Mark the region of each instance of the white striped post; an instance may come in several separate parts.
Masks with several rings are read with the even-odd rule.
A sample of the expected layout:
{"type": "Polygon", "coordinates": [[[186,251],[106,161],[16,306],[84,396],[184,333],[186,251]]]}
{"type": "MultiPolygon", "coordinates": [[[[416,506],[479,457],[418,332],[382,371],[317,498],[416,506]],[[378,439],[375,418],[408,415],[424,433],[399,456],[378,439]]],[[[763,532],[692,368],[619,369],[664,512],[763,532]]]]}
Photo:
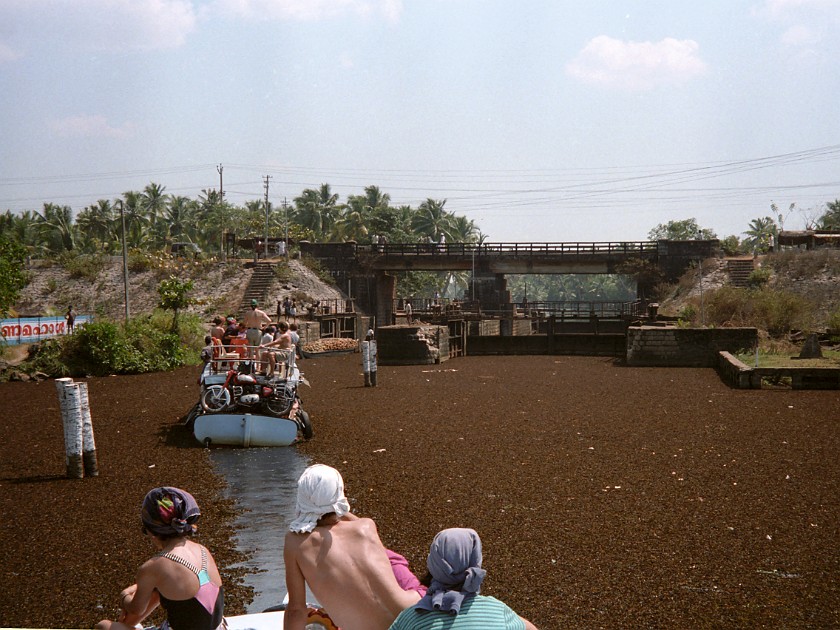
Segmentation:
{"type": "Polygon", "coordinates": [[[83,458],[84,472],[85,476],[94,477],[99,475],[95,442],[90,409],[87,383],[78,383],[81,405],[80,405],[82,420],[83,448],[83,458]]]}
{"type": "Polygon", "coordinates": [[[82,416],[81,414],[79,389],[73,382],[71,378],[56,379],[56,383],[61,409],[65,442],[65,454],[66,474],[67,478],[83,478],[84,473],[82,452],[83,444],[82,416]]]}
{"type": "Polygon", "coordinates": [[[376,341],[372,339],[373,333],[369,330],[366,340],[361,342],[361,349],[363,368],[365,387],[376,386],[376,382],[377,366],[376,362],[377,352],[376,341]]]}

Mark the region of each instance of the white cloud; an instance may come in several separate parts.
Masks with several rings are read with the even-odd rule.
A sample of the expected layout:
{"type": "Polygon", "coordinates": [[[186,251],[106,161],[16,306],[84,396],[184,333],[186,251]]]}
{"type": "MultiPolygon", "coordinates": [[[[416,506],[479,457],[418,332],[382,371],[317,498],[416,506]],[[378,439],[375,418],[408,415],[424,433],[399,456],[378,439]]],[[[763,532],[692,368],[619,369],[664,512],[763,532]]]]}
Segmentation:
{"type": "Polygon", "coordinates": [[[403,10],[402,0],[214,0],[213,9],[220,12],[234,14],[245,18],[267,20],[278,19],[307,21],[333,18],[350,13],[365,15],[382,14],[388,21],[397,22],[403,10]]]}
{"type": "Polygon", "coordinates": [[[666,38],[658,42],[636,42],[619,40],[606,36],[598,36],[591,40],[566,67],[567,74],[588,83],[625,89],[646,89],[662,85],[682,82],[706,72],[706,65],[698,56],[699,45],[694,41],[666,38]]]}
{"type": "Polygon", "coordinates": [[[85,115],[53,120],[49,122],[49,127],[57,136],[68,138],[128,138],[134,134],[134,126],[128,123],[118,127],[113,127],[103,115],[85,115]]]}
{"type": "Polygon", "coordinates": [[[14,27],[6,29],[3,44],[24,50],[33,50],[42,47],[42,42],[65,45],[77,49],[99,51],[115,51],[175,48],[183,44],[196,25],[196,16],[191,0],[1,0],[0,5],[0,22],[14,27]]]}

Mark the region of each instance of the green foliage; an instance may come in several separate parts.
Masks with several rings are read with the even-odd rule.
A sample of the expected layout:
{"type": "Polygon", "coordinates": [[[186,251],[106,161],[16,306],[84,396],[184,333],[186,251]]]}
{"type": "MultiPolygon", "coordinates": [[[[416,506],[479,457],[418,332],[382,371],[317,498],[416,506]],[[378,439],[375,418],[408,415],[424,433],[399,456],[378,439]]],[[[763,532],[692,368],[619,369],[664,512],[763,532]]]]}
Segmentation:
{"type": "Polygon", "coordinates": [[[153,253],[134,248],[128,251],[127,265],[129,270],[133,272],[143,272],[155,268],[155,257],[153,253]]]}
{"type": "Polygon", "coordinates": [[[820,216],[817,222],[817,228],[825,230],[840,230],[840,198],[826,204],[827,208],[824,214],[820,216]]]}
{"type": "Polygon", "coordinates": [[[4,236],[0,236],[0,317],[5,317],[17,300],[19,293],[26,285],[27,278],[24,268],[24,264],[26,256],[26,251],[24,247],[15,241],[9,239],[4,236]]]}
{"type": "Polygon", "coordinates": [[[417,297],[432,297],[436,291],[443,292],[446,275],[427,271],[411,271],[400,273],[397,278],[397,296],[406,298],[417,297]]]}
{"type": "Polygon", "coordinates": [[[723,252],[726,256],[735,256],[742,253],[741,244],[739,238],[735,235],[730,235],[721,240],[720,245],[723,252]]]}
{"type": "Polygon", "coordinates": [[[159,283],[157,289],[160,296],[160,308],[173,311],[172,331],[176,331],[178,327],[178,319],[179,311],[185,308],[191,304],[191,300],[187,294],[194,288],[194,284],[192,280],[183,281],[173,275],[159,283]]]}
{"type": "Polygon", "coordinates": [[[59,261],[68,273],[71,278],[83,278],[92,281],[96,280],[105,268],[108,262],[107,257],[103,254],[99,253],[89,254],[82,254],[74,250],[63,252],[59,257],[59,261]]]}
{"type": "Polygon", "coordinates": [[[767,217],[752,219],[748,228],[744,233],[747,237],[743,242],[743,246],[746,251],[762,253],[769,251],[779,230],[776,222],[772,217],[766,216],[767,217]]]}
{"type": "Polygon", "coordinates": [[[831,313],[830,314],[827,323],[827,327],[836,333],[840,334],[840,308],[839,308],[831,313]]]}
{"type": "Polygon", "coordinates": [[[670,221],[665,224],[659,224],[649,232],[648,238],[652,240],[702,240],[715,239],[716,235],[713,230],[706,228],[701,228],[694,217],[689,219],[670,221]]]}
{"type": "Polygon", "coordinates": [[[748,284],[751,288],[758,288],[766,284],[772,275],[770,269],[762,267],[753,270],[749,275],[747,280],[748,284]]]}
{"type": "Polygon", "coordinates": [[[204,334],[203,327],[197,316],[186,317],[178,333],[172,332],[166,325],[168,316],[159,311],[151,316],[145,316],[132,319],[125,325],[109,321],[93,322],[78,326],[74,335],[53,338],[34,347],[34,356],[23,365],[24,369],[41,371],[53,376],[101,376],[111,374],[127,374],[169,370],[179,366],[198,363],[204,334]]]}
{"type": "Polygon", "coordinates": [[[718,326],[752,326],[766,331],[773,337],[779,337],[794,329],[806,330],[810,328],[813,310],[812,304],[804,297],[788,292],[765,287],[758,289],[743,289],[730,286],[726,286],[706,294],[704,307],[706,323],[718,326]]]}

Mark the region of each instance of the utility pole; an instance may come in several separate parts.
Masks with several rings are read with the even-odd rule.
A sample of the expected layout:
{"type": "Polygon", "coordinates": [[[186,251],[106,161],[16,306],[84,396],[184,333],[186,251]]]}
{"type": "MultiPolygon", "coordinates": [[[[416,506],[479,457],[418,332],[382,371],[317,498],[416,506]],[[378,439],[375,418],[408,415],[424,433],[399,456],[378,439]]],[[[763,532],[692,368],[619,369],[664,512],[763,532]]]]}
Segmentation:
{"type": "Polygon", "coordinates": [[[283,204],[284,214],[285,236],[285,246],[284,250],[286,259],[288,262],[289,258],[289,229],[287,211],[287,202],[284,196],[283,204]]]}
{"type": "Polygon", "coordinates": [[[269,181],[272,177],[269,175],[264,176],[265,200],[265,229],[264,252],[264,259],[267,259],[268,251],[268,239],[269,217],[269,212],[270,208],[269,203],[269,181]]]}
{"type": "Polygon", "coordinates": [[[122,243],[123,265],[124,292],[125,308],[125,320],[127,324],[130,317],[129,296],[129,285],[127,257],[126,227],[124,209],[124,201],[119,200],[122,231],[122,243]]]}
{"type": "MultiPolygon", "coordinates": [[[[216,167],[220,178],[219,196],[220,204],[224,203],[223,175],[224,166],[221,163],[216,167]]],[[[225,240],[226,236],[226,231],[227,230],[223,229],[221,237],[221,241],[220,245],[222,262],[226,262],[225,240]]]]}

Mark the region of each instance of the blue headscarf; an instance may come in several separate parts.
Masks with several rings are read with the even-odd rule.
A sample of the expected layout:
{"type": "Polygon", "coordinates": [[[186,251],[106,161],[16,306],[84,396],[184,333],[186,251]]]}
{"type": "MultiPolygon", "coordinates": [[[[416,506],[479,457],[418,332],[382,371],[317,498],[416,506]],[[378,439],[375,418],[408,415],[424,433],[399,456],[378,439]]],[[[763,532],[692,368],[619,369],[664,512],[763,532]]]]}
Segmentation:
{"type": "Polygon", "coordinates": [[[144,499],[142,507],[141,517],[144,527],[153,534],[162,537],[191,535],[197,528],[194,523],[198,520],[200,513],[197,503],[191,494],[183,490],[172,487],[159,487],[150,491],[144,499]]]}
{"type": "Polygon", "coordinates": [[[439,532],[433,540],[427,562],[427,567],[432,577],[431,584],[426,594],[415,606],[415,610],[442,611],[457,615],[465,599],[478,593],[486,572],[481,566],[482,558],[481,541],[476,531],[466,528],[451,528],[439,532]]]}

